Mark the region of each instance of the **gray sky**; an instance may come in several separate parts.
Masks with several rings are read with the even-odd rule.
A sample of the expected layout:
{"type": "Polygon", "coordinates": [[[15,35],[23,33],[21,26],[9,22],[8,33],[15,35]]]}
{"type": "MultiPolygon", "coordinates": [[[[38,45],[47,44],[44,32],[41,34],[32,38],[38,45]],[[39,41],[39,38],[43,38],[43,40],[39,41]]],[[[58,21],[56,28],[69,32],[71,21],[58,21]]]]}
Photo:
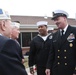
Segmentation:
{"type": "Polygon", "coordinates": [[[54,10],[61,9],[67,11],[69,14],[69,18],[75,18],[76,8],[76,0],[0,0],[0,8],[4,8],[3,9],[8,11],[10,14],[11,15],[15,15],[30,16],[45,16],[46,15],[50,17],[52,16],[52,11],[54,10]]]}

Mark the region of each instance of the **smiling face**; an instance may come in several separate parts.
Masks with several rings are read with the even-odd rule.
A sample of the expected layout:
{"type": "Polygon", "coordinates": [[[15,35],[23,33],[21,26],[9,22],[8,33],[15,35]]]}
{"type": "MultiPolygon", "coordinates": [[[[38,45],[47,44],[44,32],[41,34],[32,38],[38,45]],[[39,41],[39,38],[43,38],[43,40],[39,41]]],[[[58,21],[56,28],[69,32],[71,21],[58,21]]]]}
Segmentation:
{"type": "Polygon", "coordinates": [[[58,29],[64,29],[66,25],[67,21],[66,17],[61,16],[59,17],[58,17],[54,19],[54,23],[57,25],[58,29]]]}
{"type": "Polygon", "coordinates": [[[38,26],[38,30],[40,35],[44,36],[47,35],[47,26],[45,25],[40,25],[42,26],[38,26]]]}

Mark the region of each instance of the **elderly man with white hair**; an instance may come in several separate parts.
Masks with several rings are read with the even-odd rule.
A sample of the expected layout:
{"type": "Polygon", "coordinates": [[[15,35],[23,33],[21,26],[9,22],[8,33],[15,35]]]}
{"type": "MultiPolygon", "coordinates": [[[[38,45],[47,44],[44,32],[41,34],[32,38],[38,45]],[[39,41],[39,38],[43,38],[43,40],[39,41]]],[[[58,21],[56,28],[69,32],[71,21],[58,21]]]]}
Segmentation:
{"type": "Polygon", "coordinates": [[[21,64],[22,59],[19,54],[19,53],[21,50],[21,49],[17,42],[9,38],[11,34],[12,27],[11,26],[11,20],[10,16],[7,12],[2,9],[0,9],[0,75],[27,75],[26,70],[25,72],[25,68],[22,63],[21,64]]]}
{"type": "Polygon", "coordinates": [[[14,22],[12,22],[12,27],[11,38],[17,40],[19,38],[20,30],[20,23],[14,22]]]}
{"type": "MultiPolygon", "coordinates": [[[[12,26],[11,37],[13,39],[19,44],[20,43],[16,40],[19,38],[20,30],[20,23],[19,23],[15,21],[16,22],[12,22],[12,26]]],[[[24,63],[24,58],[22,54],[22,51],[19,52],[19,53],[22,59],[22,63],[24,63]]]]}

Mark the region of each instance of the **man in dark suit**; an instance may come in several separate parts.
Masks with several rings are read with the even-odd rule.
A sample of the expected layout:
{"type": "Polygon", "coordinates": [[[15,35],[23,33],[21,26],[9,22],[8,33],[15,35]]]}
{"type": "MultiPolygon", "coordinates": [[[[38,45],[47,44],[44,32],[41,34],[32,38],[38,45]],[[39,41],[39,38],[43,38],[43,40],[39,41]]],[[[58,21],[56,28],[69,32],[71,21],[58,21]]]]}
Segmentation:
{"type": "Polygon", "coordinates": [[[36,65],[37,67],[37,75],[47,75],[45,73],[46,65],[48,57],[48,56],[50,49],[51,42],[52,36],[50,33],[48,35],[47,26],[48,22],[46,21],[41,21],[37,22],[37,23],[39,34],[36,36],[35,36],[31,42],[30,46],[29,59],[30,72],[33,74],[34,73],[33,70],[33,65],[36,65]]]}
{"type": "Polygon", "coordinates": [[[21,62],[22,60],[21,55],[20,57],[19,53],[21,50],[21,49],[17,42],[7,37],[10,37],[12,28],[11,25],[11,19],[9,14],[2,9],[0,9],[0,75],[27,75],[27,74],[23,65],[21,62]]]}
{"type": "Polygon", "coordinates": [[[52,43],[52,46],[50,52],[47,64],[47,67],[45,68],[47,68],[45,72],[46,72],[46,75],[76,75],[76,28],[69,25],[68,24],[67,20],[68,14],[68,13],[62,10],[56,10],[53,12],[53,16],[52,21],[53,19],[59,30],[53,35],[52,43]]]}
{"type": "MultiPolygon", "coordinates": [[[[12,26],[11,37],[10,38],[14,39],[19,45],[20,46],[19,42],[16,40],[19,38],[20,30],[20,23],[15,21],[13,23],[12,21],[12,26]]],[[[22,63],[24,63],[24,58],[22,54],[22,50],[20,51],[20,55],[22,58],[22,63]]]]}

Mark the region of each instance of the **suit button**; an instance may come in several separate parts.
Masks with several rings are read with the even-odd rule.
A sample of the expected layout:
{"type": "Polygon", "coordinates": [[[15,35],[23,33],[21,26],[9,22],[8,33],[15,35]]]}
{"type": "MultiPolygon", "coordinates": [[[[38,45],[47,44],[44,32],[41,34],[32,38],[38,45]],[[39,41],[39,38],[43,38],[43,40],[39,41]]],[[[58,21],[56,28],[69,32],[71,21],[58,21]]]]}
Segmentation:
{"type": "Polygon", "coordinates": [[[60,58],[60,56],[57,56],[57,58],[60,58]]]}
{"type": "Polygon", "coordinates": [[[57,51],[60,52],[60,50],[57,51]]]}
{"type": "Polygon", "coordinates": [[[66,57],[65,55],[64,59],[68,58],[66,57]]]}
{"type": "Polygon", "coordinates": [[[59,66],[60,62],[58,62],[58,64],[59,66]]]}
{"type": "Polygon", "coordinates": [[[64,64],[67,65],[67,63],[64,64]]]}
{"type": "Polygon", "coordinates": [[[66,50],[63,51],[66,52],[66,50]]]}

